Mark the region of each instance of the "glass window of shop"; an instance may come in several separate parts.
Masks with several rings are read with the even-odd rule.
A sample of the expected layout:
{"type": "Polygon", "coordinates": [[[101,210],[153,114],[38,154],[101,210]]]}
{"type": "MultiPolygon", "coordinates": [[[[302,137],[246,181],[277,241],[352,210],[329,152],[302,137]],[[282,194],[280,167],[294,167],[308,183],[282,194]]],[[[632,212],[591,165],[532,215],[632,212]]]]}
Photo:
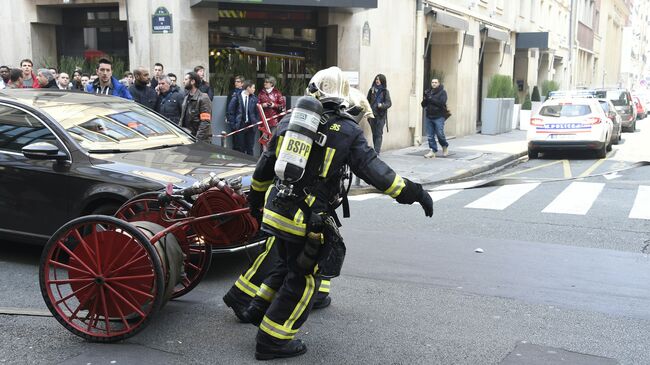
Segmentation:
{"type": "Polygon", "coordinates": [[[119,21],[119,11],[118,6],[112,7],[79,7],[62,9],[62,25],[57,26],[56,36],[57,40],[57,56],[60,61],[63,56],[69,59],[82,60],[88,63],[93,63],[97,58],[109,55],[114,61],[121,60],[128,64],[128,44],[127,21],[119,21]]]}
{"type": "Polygon", "coordinates": [[[243,47],[247,49],[291,56],[303,57],[308,68],[318,69],[324,67],[325,35],[325,28],[318,28],[318,15],[321,10],[310,8],[277,6],[272,7],[232,5],[228,7],[222,7],[218,10],[219,16],[219,21],[209,23],[209,46],[212,51],[220,51],[224,49],[243,47]]]}

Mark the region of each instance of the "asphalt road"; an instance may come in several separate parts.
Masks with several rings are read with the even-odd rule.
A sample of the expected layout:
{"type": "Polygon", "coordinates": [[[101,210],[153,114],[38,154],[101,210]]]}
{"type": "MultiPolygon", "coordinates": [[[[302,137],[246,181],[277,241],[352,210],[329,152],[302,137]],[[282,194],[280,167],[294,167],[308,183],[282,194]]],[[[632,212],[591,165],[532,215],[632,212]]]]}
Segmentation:
{"type": "MultiPolygon", "coordinates": [[[[650,364],[650,270],[650,248],[649,219],[642,218],[646,208],[636,204],[645,186],[650,186],[650,166],[627,169],[634,161],[644,159],[643,144],[650,130],[641,130],[634,134],[624,134],[625,141],[602,161],[581,154],[550,154],[539,160],[525,161],[479,180],[494,181],[503,178],[504,185],[464,189],[454,186],[430,187],[432,197],[436,200],[434,218],[426,218],[418,206],[401,206],[386,198],[368,194],[353,198],[351,219],[346,219],[342,230],[348,249],[343,275],[332,282],[333,304],[327,309],[314,311],[298,336],[308,343],[309,352],[285,363],[372,364],[613,364],[650,364]]],[[[68,332],[49,316],[0,315],[0,363],[77,364],[253,364],[255,327],[238,323],[220,299],[249,260],[244,253],[224,257],[216,257],[207,278],[196,289],[180,300],[170,302],[148,327],[138,335],[120,344],[90,344],[68,332]]],[[[47,313],[37,285],[39,250],[5,242],[0,247],[0,307],[47,313]]]]}

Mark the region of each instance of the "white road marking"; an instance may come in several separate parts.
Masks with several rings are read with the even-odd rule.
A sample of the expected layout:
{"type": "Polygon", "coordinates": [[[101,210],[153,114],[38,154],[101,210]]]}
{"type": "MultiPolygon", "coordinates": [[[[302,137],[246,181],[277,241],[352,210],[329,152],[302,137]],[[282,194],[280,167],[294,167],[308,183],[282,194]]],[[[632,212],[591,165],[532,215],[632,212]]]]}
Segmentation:
{"type": "Polygon", "coordinates": [[[467,208],[481,209],[502,210],[506,208],[537,187],[541,183],[528,183],[524,184],[518,184],[501,186],[501,187],[477,200],[465,206],[467,208]]]}
{"type": "Polygon", "coordinates": [[[573,182],[558,195],[547,207],[543,209],[543,213],[573,214],[578,215],[585,215],[591,207],[598,196],[606,184],[602,183],[573,182]]]}
{"type": "Polygon", "coordinates": [[[443,199],[458,193],[459,192],[463,190],[461,189],[457,190],[452,190],[434,191],[430,191],[429,194],[431,197],[433,202],[436,202],[443,199]]]}
{"type": "Polygon", "coordinates": [[[642,219],[650,219],[650,186],[640,185],[638,189],[634,204],[629,214],[629,218],[642,219]]]}
{"type": "Polygon", "coordinates": [[[474,187],[482,184],[486,182],[486,180],[476,180],[474,181],[470,181],[459,183],[441,185],[431,190],[433,191],[441,191],[463,189],[474,187]]]}
{"type": "Polygon", "coordinates": [[[353,201],[362,201],[378,197],[382,196],[385,194],[375,193],[366,193],[368,194],[363,194],[352,196],[348,196],[348,200],[353,201]]]}

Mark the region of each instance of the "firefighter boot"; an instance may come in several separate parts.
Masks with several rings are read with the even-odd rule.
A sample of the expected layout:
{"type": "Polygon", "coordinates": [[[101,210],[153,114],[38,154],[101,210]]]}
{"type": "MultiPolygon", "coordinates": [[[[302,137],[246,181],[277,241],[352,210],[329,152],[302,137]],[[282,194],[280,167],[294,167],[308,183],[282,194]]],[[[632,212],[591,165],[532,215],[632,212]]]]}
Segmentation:
{"type": "Polygon", "coordinates": [[[315,296],[314,301],[312,308],[313,309],[321,309],[327,307],[331,304],[331,297],[328,295],[329,293],[318,292],[315,296]]]}
{"type": "Polygon", "coordinates": [[[229,291],[223,298],[224,303],[233,310],[234,313],[241,323],[249,323],[248,318],[244,314],[247,308],[248,304],[243,302],[236,297],[236,295],[229,291]]]}
{"type": "Polygon", "coordinates": [[[255,356],[257,360],[269,360],[277,358],[286,358],[298,356],[303,354],[307,351],[307,347],[302,341],[298,339],[294,339],[287,342],[283,345],[279,346],[275,345],[268,345],[257,342],[255,356]]]}
{"type": "Polygon", "coordinates": [[[243,318],[242,322],[246,323],[250,323],[256,326],[259,326],[263,318],[270,303],[269,303],[257,297],[252,300],[248,306],[242,313],[243,318]]]}

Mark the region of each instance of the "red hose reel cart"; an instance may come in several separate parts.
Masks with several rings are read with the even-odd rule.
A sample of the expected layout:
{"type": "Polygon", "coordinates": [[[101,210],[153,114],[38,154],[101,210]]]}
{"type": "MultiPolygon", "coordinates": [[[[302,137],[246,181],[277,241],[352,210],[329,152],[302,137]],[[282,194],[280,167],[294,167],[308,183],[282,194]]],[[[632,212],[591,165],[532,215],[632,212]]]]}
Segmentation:
{"type": "Polygon", "coordinates": [[[74,219],[57,230],[45,246],[42,254],[39,274],[41,291],[48,308],[56,319],[71,332],[90,341],[105,342],[119,341],[134,335],[145,327],[168,300],[182,296],[192,290],[201,280],[209,268],[212,252],[232,252],[263,243],[258,223],[251,215],[241,188],[241,179],[226,181],[213,177],[192,187],[175,191],[169,186],[164,193],[152,192],[138,195],[123,205],[114,216],[92,215],[74,219]]]}

